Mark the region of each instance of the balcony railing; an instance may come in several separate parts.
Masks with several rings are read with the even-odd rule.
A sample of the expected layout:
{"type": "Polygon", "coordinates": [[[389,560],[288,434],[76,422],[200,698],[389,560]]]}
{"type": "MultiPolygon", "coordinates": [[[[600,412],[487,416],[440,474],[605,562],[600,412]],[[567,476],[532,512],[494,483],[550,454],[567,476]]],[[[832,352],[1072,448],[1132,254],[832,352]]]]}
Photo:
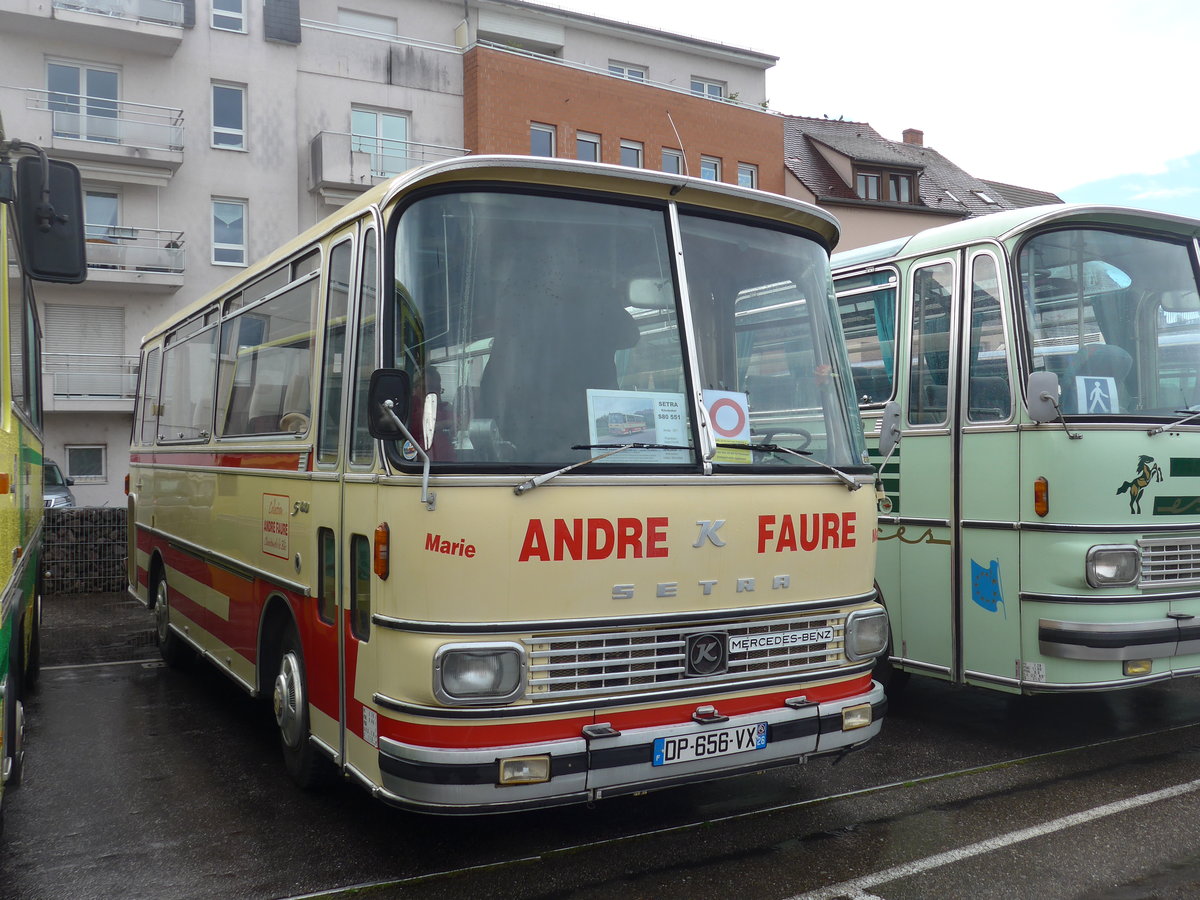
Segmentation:
{"type": "Polygon", "coordinates": [[[26,108],[51,112],[53,137],[154,150],[181,152],[184,146],[183,113],[180,109],[38,89],[28,89],[26,96],[26,108]]]}
{"type": "Polygon", "coordinates": [[[182,3],[175,0],[54,0],[53,5],[55,9],[89,13],[136,21],[173,26],[182,27],[184,22],[184,8],[182,3]]]}
{"type": "Polygon", "coordinates": [[[311,189],[316,190],[363,190],[387,178],[428,162],[462,156],[468,153],[467,149],[409,141],[399,141],[351,134],[343,132],[321,131],[310,141],[311,189]]]}
{"type": "Polygon", "coordinates": [[[57,399],[89,400],[132,400],[136,394],[139,359],[135,355],[76,354],[75,353],[43,353],[43,369],[50,381],[52,395],[57,399]]]}
{"type": "Polygon", "coordinates": [[[85,228],[87,262],[89,269],[108,269],[179,274],[184,272],[183,232],[175,230],[87,224],[85,228]]]}

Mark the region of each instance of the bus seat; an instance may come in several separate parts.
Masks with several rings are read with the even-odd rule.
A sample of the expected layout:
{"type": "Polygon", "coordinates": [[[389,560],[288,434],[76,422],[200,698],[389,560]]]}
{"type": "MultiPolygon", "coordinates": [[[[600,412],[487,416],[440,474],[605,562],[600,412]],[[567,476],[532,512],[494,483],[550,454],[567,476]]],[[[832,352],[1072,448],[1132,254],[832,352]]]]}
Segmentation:
{"type": "MultiPolygon", "coordinates": [[[[1122,348],[1113,344],[1093,343],[1086,345],[1076,353],[1066,371],[1067,380],[1064,386],[1073,391],[1078,390],[1077,377],[1103,377],[1115,379],[1118,389],[1118,401],[1122,399],[1123,383],[1131,368],[1133,360],[1130,354],[1122,348]]],[[[1087,398],[1078,396],[1075,410],[1082,411],[1086,408],[1087,398]]]]}
{"type": "Polygon", "coordinates": [[[914,424],[929,424],[942,422],[946,419],[947,401],[947,385],[927,382],[922,387],[920,396],[921,404],[914,410],[910,410],[910,421],[914,424]]]}
{"type": "Polygon", "coordinates": [[[293,375],[284,393],[279,424],[279,430],[299,432],[307,430],[308,423],[311,407],[309,392],[309,378],[307,372],[301,372],[293,375]]]}
{"type": "Polygon", "coordinates": [[[581,295],[576,302],[562,299],[562,293],[533,289],[521,315],[498,325],[491,354],[481,377],[474,418],[495,419],[501,442],[517,448],[516,459],[532,461],[570,459],[572,445],[589,443],[586,389],[617,389],[616,352],[636,345],[640,333],[630,313],[614,300],[581,295]],[[546,348],[546,352],[531,352],[530,348],[546,348]]]}
{"type": "Polygon", "coordinates": [[[279,431],[279,422],[284,390],[282,384],[259,383],[255,385],[249,401],[247,433],[256,434],[275,433],[279,431]]]}
{"type": "Polygon", "coordinates": [[[1083,349],[1076,354],[1068,369],[1068,374],[1073,376],[1111,377],[1120,382],[1126,377],[1132,366],[1132,358],[1129,353],[1119,346],[1112,344],[1093,343],[1085,345],[1083,349]]]}
{"type": "Polygon", "coordinates": [[[968,410],[968,417],[975,421],[993,421],[1007,419],[1011,411],[1011,399],[1008,379],[996,376],[976,376],[969,379],[968,410]]]}

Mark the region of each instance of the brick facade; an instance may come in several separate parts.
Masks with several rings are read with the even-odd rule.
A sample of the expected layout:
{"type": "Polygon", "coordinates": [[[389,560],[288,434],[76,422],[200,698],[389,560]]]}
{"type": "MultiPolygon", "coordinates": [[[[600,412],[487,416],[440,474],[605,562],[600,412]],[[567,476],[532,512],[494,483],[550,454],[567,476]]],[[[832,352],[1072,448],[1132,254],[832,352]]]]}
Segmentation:
{"type": "Polygon", "coordinates": [[[779,116],[635,82],[479,46],[464,55],[464,138],[466,147],[476,153],[529,154],[531,123],[555,127],[555,156],[576,158],[575,131],[601,135],[601,162],[619,163],[621,140],[642,142],[644,168],[661,169],[663,148],[684,150],[689,175],[700,175],[701,156],[721,159],[721,181],[737,183],[739,163],[757,165],[759,189],[784,194],[784,119],[779,116]]]}

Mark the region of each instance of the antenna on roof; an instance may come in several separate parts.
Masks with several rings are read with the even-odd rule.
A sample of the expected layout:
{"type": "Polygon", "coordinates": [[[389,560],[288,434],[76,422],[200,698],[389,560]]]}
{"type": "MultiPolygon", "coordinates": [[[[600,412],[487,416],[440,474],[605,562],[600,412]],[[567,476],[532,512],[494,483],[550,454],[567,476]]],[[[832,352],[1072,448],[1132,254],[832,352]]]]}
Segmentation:
{"type": "Polygon", "coordinates": [[[667,110],[666,115],[676,137],[682,155],[683,173],[685,176],[689,175],[687,161],[686,149],[683,145],[682,140],[672,118],[669,110],[667,110]]]}

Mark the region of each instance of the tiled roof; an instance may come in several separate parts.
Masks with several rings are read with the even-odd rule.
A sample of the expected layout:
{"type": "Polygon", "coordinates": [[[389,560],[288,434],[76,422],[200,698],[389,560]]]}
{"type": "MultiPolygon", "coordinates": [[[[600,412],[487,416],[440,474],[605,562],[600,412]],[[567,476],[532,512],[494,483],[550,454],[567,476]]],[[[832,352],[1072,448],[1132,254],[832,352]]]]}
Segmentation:
{"type": "Polygon", "coordinates": [[[1017,207],[1026,207],[1049,204],[1062,203],[1062,198],[1051,192],[1013,185],[990,180],[984,181],[995,192],[1004,196],[1017,207]]]}
{"type": "Polygon", "coordinates": [[[919,172],[919,207],[965,217],[982,215],[1022,206],[1060,201],[1054,194],[984,181],[969,174],[930,147],[886,140],[867,123],[789,116],[785,126],[785,163],[790,172],[821,201],[859,200],[852,184],[847,184],[822,153],[822,146],[857,162],[915,170],[919,172]]]}

